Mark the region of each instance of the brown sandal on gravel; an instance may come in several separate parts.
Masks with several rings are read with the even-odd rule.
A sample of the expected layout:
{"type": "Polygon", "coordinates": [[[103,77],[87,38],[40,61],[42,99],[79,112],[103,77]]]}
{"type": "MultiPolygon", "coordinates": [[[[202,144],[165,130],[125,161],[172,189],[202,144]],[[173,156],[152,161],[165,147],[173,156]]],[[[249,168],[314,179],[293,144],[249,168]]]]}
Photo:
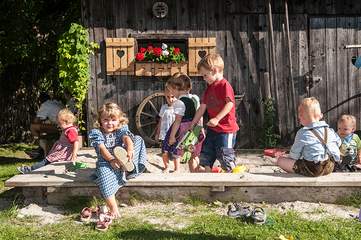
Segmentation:
{"type": "Polygon", "coordinates": [[[114,218],[114,216],[110,213],[102,213],[99,215],[99,219],[97,223],[96,224],[95,229],[100,231],[104,231],[108,230],[108,229],[114,218]]]}
{"type": "Polygon", "coordinates": [[[80,214],[80,220],[83,222],[90,222],[91,219],[95,216],[99,216],[100,211],[100,207],[98,206],[94,208],[87,207],[83,208],[80,214]]]}
{"type": "Polygon", "coordinates": [[[89,222],[92,216],[93,210],[91,208],[87,207],[83,208],[80,214],[80,220],[83,222],[89,222]]]}

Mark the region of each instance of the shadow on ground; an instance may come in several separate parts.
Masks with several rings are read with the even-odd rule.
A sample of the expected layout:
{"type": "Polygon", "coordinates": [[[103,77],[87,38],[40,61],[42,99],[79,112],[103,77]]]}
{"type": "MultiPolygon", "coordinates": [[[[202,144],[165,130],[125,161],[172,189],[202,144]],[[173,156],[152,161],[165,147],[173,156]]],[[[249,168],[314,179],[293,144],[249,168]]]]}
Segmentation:
{"type": "Polygon", "coordinates": [[[32,163],[39,160],[34,159],[25,158],[9,157],[0,157],[0,165],[14,164],[19,163],[28,164],[32,163]]]}
{"type": "Polygon", "coordinates": [[[138,230],[132,230],[123,232],[117,236],[120,239],[127,239],[148,240],[171,239],[195,239],[193,240],[205,239],[209,240],[218,239],[216,240],[222,239],[233,240],[237,239],[237,238],[226,236],[217,236],[208,234],[190,233],[182,233],[170,231],[158,230],[149,230],[142,229],[138,230]]]}

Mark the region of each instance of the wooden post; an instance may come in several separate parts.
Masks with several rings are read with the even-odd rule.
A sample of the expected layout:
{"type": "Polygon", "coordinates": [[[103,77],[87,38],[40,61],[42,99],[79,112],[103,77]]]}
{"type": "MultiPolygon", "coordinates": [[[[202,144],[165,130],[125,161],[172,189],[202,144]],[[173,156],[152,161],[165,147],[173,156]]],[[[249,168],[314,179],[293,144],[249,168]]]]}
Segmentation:
{"type": "Polygon", "coordinates": [[[281,132],[280,123],[279,125],[278,102],[278,85],[276,73],[276,63],[275,48],[274,35],[273,28],[272,11],[271,4],[271,0],[268,0],[268,18],[269,32],[271,40],[270,48],[271,60],[271,80],[273,77],[275,92],[275,100],[277,108],[277,123],[279,132],[281,132]]]}
{"type": "Polygon", "coordinates": [[[285,8],[286,28],[286,33],[287,43],[289,66],[289,77],[291,88],[291,95],[293,107],[294,119],[294,126],[296,129],[297,123],[297,105],[294,85],[294,81],[292,71],[293,63],[292,65],[291,44],[290,38],[289,21],[288,4],[287,0],[285,0],[285,8]]]}

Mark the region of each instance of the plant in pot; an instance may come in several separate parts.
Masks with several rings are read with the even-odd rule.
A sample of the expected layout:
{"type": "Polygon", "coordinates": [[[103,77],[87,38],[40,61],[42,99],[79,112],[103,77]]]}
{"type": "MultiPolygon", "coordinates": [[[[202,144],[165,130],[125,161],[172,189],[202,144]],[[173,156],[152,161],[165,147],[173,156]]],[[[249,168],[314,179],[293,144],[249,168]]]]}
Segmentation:
{"type": "Polygon", "coordinates": [[[72,22],[70,29],[62,35],[58,41],[58,47],[57,51],[58,55],[58,64],[60,85],[64,93],[68,93],[74,101],[79,129],[81,133],[85,131],[85,121],[84,104],[88,88],[88,83],[90,76],[90,70],[89,55],[94,53],[95,50],[99,48],[98,44],[93,42],[89,42],[89,38],[87,29],[80,25],[72,22]]]}
{"type": "Polygon", "coordinates": [[[160,74],[170,75],[174,75],[171,73],[177,72],[186,67],[186,64],[184,63],[186,60],[184,53],[183,54],[179,48],[172,46],[168,47],[168,44],[162,43],[161,47],[155,47],[149,44],[146,48],[141,46],[135,56],[136,64],[136,75],[157,75],[157,73],[150,73],[151,69],[155,69],[156,72],[162,71],[161,69],[166,69],[160,74]]]}

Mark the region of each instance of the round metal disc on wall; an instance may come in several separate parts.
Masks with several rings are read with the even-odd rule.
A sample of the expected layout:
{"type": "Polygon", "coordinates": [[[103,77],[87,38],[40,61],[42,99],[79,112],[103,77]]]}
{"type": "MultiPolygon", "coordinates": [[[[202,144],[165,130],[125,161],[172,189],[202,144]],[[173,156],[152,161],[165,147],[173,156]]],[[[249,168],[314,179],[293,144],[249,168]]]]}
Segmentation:
{"type": "Polygon", "coordinates": [[[168,14],[168,5],[164,2],[155,2],[153,5],[152,9],[153,15],[157,18],[165,18],[168,14]]]}

